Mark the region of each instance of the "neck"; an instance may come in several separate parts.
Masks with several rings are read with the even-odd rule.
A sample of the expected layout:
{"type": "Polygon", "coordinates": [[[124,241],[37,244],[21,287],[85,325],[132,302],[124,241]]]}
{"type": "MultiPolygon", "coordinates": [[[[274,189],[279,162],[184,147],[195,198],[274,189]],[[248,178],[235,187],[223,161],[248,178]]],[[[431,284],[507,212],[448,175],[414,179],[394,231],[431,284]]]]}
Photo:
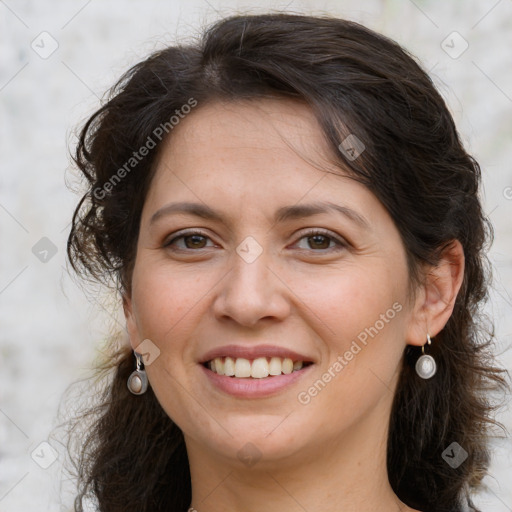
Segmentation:
{"type": "MultiPolygon", "coordinates": [[[[382,429],[382,421],[377,423],[374,414],[379,415],[375,409],[369,418],[335,437],[301,449],[284,459],[265,460],[264,456],[250,467],[245,466],[238,460],[224,458],[185,436],[190,465],[192,486],[192,508],[198,512],[223,512],[227,510],[242,510],[246,512],[259,512],[270,509],[285,512],[304,510],[311,512],[357,512],[375,510],[382,512],[404,512],[412,510],[400,501],[393,491],[388,481],[386,461],[387,428],[382,429]]],[[[256,441],[256,446],[263,446],[256,441]]]]}

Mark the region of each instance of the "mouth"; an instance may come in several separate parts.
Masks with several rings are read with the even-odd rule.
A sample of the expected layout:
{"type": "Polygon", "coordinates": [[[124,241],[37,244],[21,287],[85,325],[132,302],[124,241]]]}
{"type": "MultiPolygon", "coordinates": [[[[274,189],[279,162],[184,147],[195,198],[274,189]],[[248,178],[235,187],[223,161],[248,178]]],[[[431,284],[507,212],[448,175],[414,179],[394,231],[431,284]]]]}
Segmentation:
{"type": "Polygon", "coordinates": [[[313,365],[312,361],[294,360],[290,358],[275,357],[257,357],[253,359],[249,359],[241,357],[216,357],[202,363],[205,368],[218,375],[235,378],[254,379],[269,379],[283,375],[288,375],[299,371],[308,366],[313,365]]]}

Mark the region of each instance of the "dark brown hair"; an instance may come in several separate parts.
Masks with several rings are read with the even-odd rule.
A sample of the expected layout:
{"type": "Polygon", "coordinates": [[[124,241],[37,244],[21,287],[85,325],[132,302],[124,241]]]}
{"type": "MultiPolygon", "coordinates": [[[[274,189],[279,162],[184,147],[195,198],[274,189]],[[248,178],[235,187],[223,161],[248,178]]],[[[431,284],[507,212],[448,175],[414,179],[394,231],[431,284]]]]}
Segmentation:
{"type": "MultiPolygon", "coordinates": [[[[218,21],[206,31],[198,45],[172,46],[157,52],[128,71],[112,89],[107,102],[84,124],[74,158],[89,186],[76,209],[68,242],[68,255],[73,268],[82,275],[114,287],[122,294],[129,293],[142,208],[154,171],[160,140],[148,154],[129,167],[125,165],[165,122],[172,138],[171,118],[193,99],[199,108],[207,102],[253,100],[269,97],[300,100],[314,111],[340,168],[345,169],[373,192],[390,213],[400,233],[407,252],[412,283],[420,279],[422,264],[436,264],[442,250],[454,239],[461,241],[465,256],[465,275],[452,315],[433,345],[432,353],[438,364],[438,373],[427,382],[415,375],[414,364],[419,354],[417,348],[407,347],[391,414],[388,447],[388,479],[399,498],[408,505],[425,512],[459,511],[465,502],[472,506],[469,492],[478,486],[488,466],[487,442],[492,421],[488,392],[505,383],[489,349],[493,333],[481,315],[481,305],[486,299],[489,276],[484,252],[493,235],[479,201],[480,168],[464,150],[448,109],[430,79],[413,58],[396,43],[356,23],[329,17],[282,14],[235,16],[218,21]],[[446,463],[441,454],[454,441],[468,453],[467,459],[455,469],[446,463]],[[352,133],[366,146],[364,152],[355,160],[337,148],[352,133]],[[122,180],[111,181],[123,166],[122,180]]],[[[182,432],[165,413],[150,388],[144,396],[134,397],[125,386],[134,364],[130,349],[115,349],[100,370],[109,377],[96,405],[79,418],[91,424],[82,441],[77,466],[79,473],[79,493],[74,506],[80,512],[87,497],[93,497],[102,512],[184,512],[191,500],[190,472],[182,432]]]]}

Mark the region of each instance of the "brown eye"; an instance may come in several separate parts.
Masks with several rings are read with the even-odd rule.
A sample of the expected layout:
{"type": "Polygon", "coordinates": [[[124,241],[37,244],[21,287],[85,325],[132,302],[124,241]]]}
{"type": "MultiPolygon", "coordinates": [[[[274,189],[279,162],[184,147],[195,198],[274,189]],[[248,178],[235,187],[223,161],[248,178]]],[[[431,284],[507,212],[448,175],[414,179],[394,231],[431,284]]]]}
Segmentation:
{"type": "Polygon", "coordinates": [[[298,247],[301,249],[311,249],[315,252],[330,252],[333,250],[339,250],[347,247],[347,243],[330,232],[316,229],[305,233],[298,241],[306,240],[307,246],[298,247]]]}
{"type": "Polygon", "coordinates": [[[210,238],[201,232],[187,232],[173,238],[169,241],[164,244],[164,247],[173,249],[174,248],[181,250],[192,250],[203,249],[209,246],[206,245],[208,239],[210,238]],[[178,242],[183,240],[183,244],[179,245],[178,242]]]}
{"type": "Polygon", "coordinates": [[[184,239],[186,247],[192,249],[203,248],[205,243],[206,238],[201,235],[189,235],[182,238],[184,239]]]}
{"type": "Polygon", "coordinates": [[[311,248],[324,249],[328,249],[330,244],[330,238],[323,235],[315,235],[308,237],[308,240],[311,248]]]}

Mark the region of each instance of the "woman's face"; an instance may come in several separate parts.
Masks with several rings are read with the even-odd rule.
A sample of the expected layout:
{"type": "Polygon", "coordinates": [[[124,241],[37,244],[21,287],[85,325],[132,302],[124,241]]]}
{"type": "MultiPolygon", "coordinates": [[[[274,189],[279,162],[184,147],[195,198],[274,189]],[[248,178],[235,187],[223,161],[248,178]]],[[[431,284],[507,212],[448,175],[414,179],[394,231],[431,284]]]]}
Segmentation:
{"type": "Polygon", "coordinates": [[[131,291],[125,306],[131,342],[134,349],[143,341],[152,358],[146,367],[150,384],[165,411],[184,432],[188,449],[200,448],[203,454],[234,461],[254,457],[266,461],[315,457],[320,448],[351,442],[358,436],[379,435],[384,443],[396,379],[412,318],[412,307],[408,302],[408,274],[404,246],[392,219],[374,195],[365,187],[331,167],[337,174],[326,172],[328,149],[313,114],[303,105],[285,100],[263,100],[251,102],[201,105],[178,124],[163,147],[143,210],[131,291]],[[216,355],[224,365],[218,372],[236,372],[235,376],[220,375],[206,367],[216,355]],[[292,374],[289,359],[297,363],[292,374]]]}

